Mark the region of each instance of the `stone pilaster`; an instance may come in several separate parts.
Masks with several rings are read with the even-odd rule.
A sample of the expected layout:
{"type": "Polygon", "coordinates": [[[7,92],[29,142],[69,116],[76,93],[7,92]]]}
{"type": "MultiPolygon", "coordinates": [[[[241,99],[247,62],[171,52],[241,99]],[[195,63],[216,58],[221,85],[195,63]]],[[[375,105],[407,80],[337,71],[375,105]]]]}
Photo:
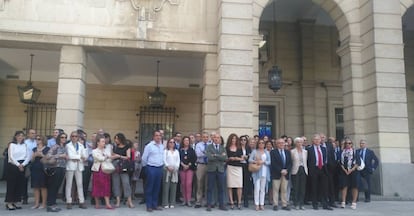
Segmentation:
{"type": "Polygon", "coordinates": [[[401,9],[399,1],[387,1],[375,0],[367,3],[366,7],[367,11],[371,11],[370,15],[367,19],[372,26],[366,26],[362,31],[364,46],[362,53],[364,94],[365,115],[366,119],[365,128],[365,132],[368,142],[378,155],[381,161],[380,171],[377,174],[379,182],[374,181],[375,186],[379,186],[382,194],[389,196],[396,195],[404,197],[413,197],[414,186],[411,181],[414,176],[414,165],[411,163],[409,141],[406,88],[402,36],[401,9]],[[398,178],[398,182],[394,181],[396,176],[404,176],[404,178],[398,178]]]}
{"type": "Polygon", "coordinates": [[[253,125],[258,122],[253,120],[254,116],[254,107],[258,106],[257,101],[254,101],[254,80],[258,82],[253,75],[254,68],[253,65],[254,54],[253,49],[253,13],[252,6],[253,2],[250,0],[221,0],[219,4],[219,10],[218,55],[218,108],[218,131],[225,137],[231,133],[235,133],[239,135],[246,134],[253,135],[253,130],[257,130],[258,125],[253,125]]]}
{"type": "Polygon", "coordinates": [[[202,111],[202,131],[206,131],[209,132],[218,130],[217,109],[218,105],[217,100],[217,54],[207,54],[205,57],[204,64],[203,87],[202,111]]]}
{"type": "Polygon", "coordinates": [[[317,122],[316,121],[316,106],[315,89],[314,52],[314,32],[315,20],[300,20],[298,24],[300,35],[300,54],[301,58],[300,63],[300,75],[302,91],[302,102],[303,126],[304,134],[309,137],[313,134],[317,132],[316,129],[317,122]]]}
{"type": "Polygon", "coordinates": [[[85,99],[86,60],[86,54],[83,48],[79,46],[63,46],[61,50],[58,84],[57,106],[56,117],[56,127],[61,128],[70,133],[72,131],[83,127],[85,99]]]}

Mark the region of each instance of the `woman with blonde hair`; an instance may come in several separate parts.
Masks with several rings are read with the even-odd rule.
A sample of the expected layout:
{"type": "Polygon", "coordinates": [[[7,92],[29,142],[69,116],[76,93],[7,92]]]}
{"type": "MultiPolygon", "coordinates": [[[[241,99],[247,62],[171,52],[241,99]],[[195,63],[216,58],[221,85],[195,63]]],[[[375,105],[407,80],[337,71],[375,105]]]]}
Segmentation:
{"type": "Polygon", "coordinates": [[[263,140],[259,140],[257,145],[257,149],[253,150],[249,159],[249,163],[254,163],[260,165],[260,169],[256,172],[252,172],[252,176],[254,185],[254,202],[256,207],[256,211],[260,210],[264,210],[264,202],[265,196],[266,186],[270,181],[270,171],[269,167],[271,162],[269,152],[265,148],[265,143],[263,140]]]}
{"type": "Polygon", "coordinates": [[[353,148],[352,144],[352,140],[346,137],[345,142],[345,146],[341,154],[340,163],[341,171],[340,176],[341,182],[340,180],[341,185],[340,186],[342,189],[341,193],[342,197],[341,208],[345,208],[345,204],[347,195],[348,188],[351,187],[352,196],[352,200],[351,209],[356,209],[356,202],[358,195],[358,178],[359,173],[357,169],[360,164],[361,166],[361,161],[359,155],[354,152],[356,152],[353,148]]]}

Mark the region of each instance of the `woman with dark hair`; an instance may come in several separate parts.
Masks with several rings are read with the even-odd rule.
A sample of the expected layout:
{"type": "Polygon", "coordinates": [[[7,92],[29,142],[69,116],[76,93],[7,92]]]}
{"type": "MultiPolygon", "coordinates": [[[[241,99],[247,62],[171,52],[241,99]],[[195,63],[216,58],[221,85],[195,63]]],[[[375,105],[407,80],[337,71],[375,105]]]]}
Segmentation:
{"type": "Polygon", "coordinates": [[[252,186],[251,172],[249,172],[248,167],[248,160],[252,150],[251,149],[249,145],[248,137],[245,135],[240,137],[240,146],[242,153],[242,159],[244,160],[240,161],[240,162],[242,166],[243,174],[243,185],[242,192],[244,204],[244,208],[248,208],[249,198],[249,194],[251,194],[252,186]]]}
{"type": "Polygon", "coordinates": [[[233,188],[237,188],[237,194],[238,208],[241,209],[241,201],[243,182],[243,171],[241,161],[245,159],[242,157],[243,153],[240,147],[239,139],[236,134],[233,133],[228,136],[226,147],[226,150],[228,158],[227,163],[227,183],[228,193],[230,204],[230,208],[234,210],[233,188]]]}
{"type": "Polygon", "coordinates": [[[96,148],[92,150],[92,154],[94,161],[91,170],[93,171],[92,184],[92,196],[95,201],[95,208],[98,209],[100,208],[99,203],[99,198],[104,197],[106,209],[114,209],[111,205],[109,200],[111,192],[111,175],[103,172],[102,169],[102,163],[110,159],[112,156],[105,151],[105,137],[101,135],[97,135],[95,144],[96,148]]]}
{"type": "Polygon", "coordinates": [[[175,142],[174,138],[170,138],[167,142],[167,147],[164,151],[163,157],[164,163],[163,185],[162,190],[162,205],[166,208],[174,208],[176,197],[176,191],[178,180],[178,172],[180,165],[180,155],[179,151],[175,149],[175,142]]]}
{"type": "Polygon", "coordinates": [[[129,161],[131,157],[131,148],[127,144],[126,137],[121,133],[117,133],[114,137],[115,146],[113,150],[112,156],[111,158],[115,160],[116,167],[116,171],[112,174],[113,190],[114,195],[116,198],[116,202],[115,207],[119,207],[121,199],[121,183],[124,197],[127,197],[127,204],[129,208],[134,208],[131,197],[131,188],[129,180],[129,175],[128,170],[130,162],[129,161]]]}
{"type": "Polygon", "coordinates": [[[48,153],[49,149],[47,146],[47,141],[45,137],[37,135],[36,137],[37,145],[33,150],[31,161],[31,186],[33,190],[34,196],[34,205],[31,209],[42,209],[46,208],[47,193],[46,182],[46,175],[44,171],[44,167],[41,159],[48,153]],[[40,198],[42,201],[42,205],[40,206],[40,198]]]}
{"type": "Polygon", "coordinates": [[[46,173],[47,191],[47,212],[59,212],[61,209],[57,206],[56,201],[58,192],[61,185],[64,179],[66,171],[66,162],[68,158],[67,155],[66,145],[68,136],[66,133],[60,133],[56,139],[56,144],[52,146],[45,157],[45,161],[48,163],[44,163],[46,173]]]}
{"type": "Polygon", "coordinates": [[[340,163],[341,171],[340,176],[341,182],[340,180],[341,185],[340,186],[342,189],[341,193],[342,197],[341,208],[345,208],[347,193],[349,188],[351,188],[352,196],[352,200],[351,209],[356,209],[356,203],[358,196],[358,183],[359,173],[357,169],[360,164],[361,166],[361,161],[359,155],[354,152],[356,152],[353,148],[352,144],[352,140],[349,138],[345,138],[345,147],[341,154],[340,163]]]}
{"type": "Polygon", "coordinates": [[[183,198],[183,205],[187,205],[188,207],[192,206],[190,200],[191,202],[192,188],[192,182],[195,169],[196,171],[196,167],[195,163],[197,158],[196,155],[195,151],[190,145],[190,139],[188,136],[184,136],[182,140],[180,151],[180,174],[181,186],[183,198]]]}
{"type": "Polygon", "coordinates": [[[24,187],[25,173],[25,169],[30,161],[30,152],[27,147],[27,146],[24,142],[24,135],[23,131],[16,131],[13,140],[9,146],[8,153],[9,158],[8,162],[7,185],[6,196],[5,201],[6,205],[6,209],[10,210],[21,209],[21,207],[16,205],[16,203],[21,201],[21,188],[24,187]]]}

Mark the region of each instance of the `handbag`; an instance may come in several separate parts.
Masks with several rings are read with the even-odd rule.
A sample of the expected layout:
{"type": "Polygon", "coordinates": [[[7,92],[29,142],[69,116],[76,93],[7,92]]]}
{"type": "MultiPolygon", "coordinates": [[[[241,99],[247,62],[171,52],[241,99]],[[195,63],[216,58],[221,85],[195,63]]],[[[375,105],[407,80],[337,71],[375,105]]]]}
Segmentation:
{"type": "MultiPolygon", "coordinates": [[[[248,171],[252,172],[253,173],[258,172],[261,168],[263,166],[256,163],[249,163],[248,167],[248,171]]],[[[256,154],[256,155],[255,159],[256,157],[256,161],[259,156],[258,151],[256,154]]]]}
{"type": "Polygon", "coordinates": [[[249,163],[248,168],[249,171],[253,173],[256,172],[258,172],[260,169],[261,167],[262,166],[256,163],[249,163]]]}
{"type": "Polygon", "coordinates": [[[55,157],[51,156],[52,157],[48,157],[44,156],[46,157],[42,157],[42,159],[40,160],[42,164],[49,166],[52,166],[57,164],[57,161],[55,157]]]}
{"type": "Polygon", "coordinates": [[[105,160],[105,161],[101,163],[101,167],[102,171],[103,172],[107,174],[112,174],[115,170],[115,166],[109,161],[105,160]]]}

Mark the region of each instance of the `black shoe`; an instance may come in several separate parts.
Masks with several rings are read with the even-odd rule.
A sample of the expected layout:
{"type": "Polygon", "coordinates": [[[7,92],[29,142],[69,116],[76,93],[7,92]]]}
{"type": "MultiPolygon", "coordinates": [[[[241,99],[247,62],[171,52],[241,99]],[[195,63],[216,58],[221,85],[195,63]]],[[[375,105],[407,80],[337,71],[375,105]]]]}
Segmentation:
{"type": "Polygon", "coordinates": [[[285,206],[281,208],[284,210],[289,211],[291,210],[289,206],[285,206]]]}
{"type": "Polygon", "coordinates": [[[332,210],[334,209],[329,206],[324,206],[323,209],[328,210],[332,210]]]}
{"type": "Polygon", "coordinates": [[[57,207],[47,207],[47,212],[59,212],[61,209],[57,207]]]}
{"type": "Polygon", "coordinates": [[[9,206],[9,204],[7,204],[5,205],[7,210],[16,210],[16,209],[13,205],[9,206]]]}
{"type": "Polygon", "coordinates": [[[276,211],[278,210],[278,206],[273,206],[273,210],[276,211]]]}
{"type": "Polygon", "coordinates": [[[200,208],[203,207],[199,204],[197,204],[193,207],[196,208],[200,208]]]}
{"type": "Polygon", "coordinates": [[[211,206],[208,206],[206,210],[207,211],[212,211],[212,210],[211,206]]]}
{"type": "Polygon", "coordinates": [[[144,199],[140,201],[139,204],[145,204],[146,203],[145,199],[144,199]]]}
{"type": "Polygon", "coordinates": [[[220,206],[219,209],[223,211],[228,211],[228,209],[224,206],[220,206]]]}
{"type": "Polygon", "coordinates": [[[338,206],[334,203],[333,203],[329,205],[330,207],[334,208],[338,208],[338,206]]]}
{"type": "Polygon", "coordinates": [[[369,199],[365,199],[366,204],[367,203],[371,202],[371,200],[369,199]]]}
{"type": "Polygon", "coordinates": [[[319,209],[317,205],[313,205],[313,209],[316,210],[318,210],[319,209]]]}

